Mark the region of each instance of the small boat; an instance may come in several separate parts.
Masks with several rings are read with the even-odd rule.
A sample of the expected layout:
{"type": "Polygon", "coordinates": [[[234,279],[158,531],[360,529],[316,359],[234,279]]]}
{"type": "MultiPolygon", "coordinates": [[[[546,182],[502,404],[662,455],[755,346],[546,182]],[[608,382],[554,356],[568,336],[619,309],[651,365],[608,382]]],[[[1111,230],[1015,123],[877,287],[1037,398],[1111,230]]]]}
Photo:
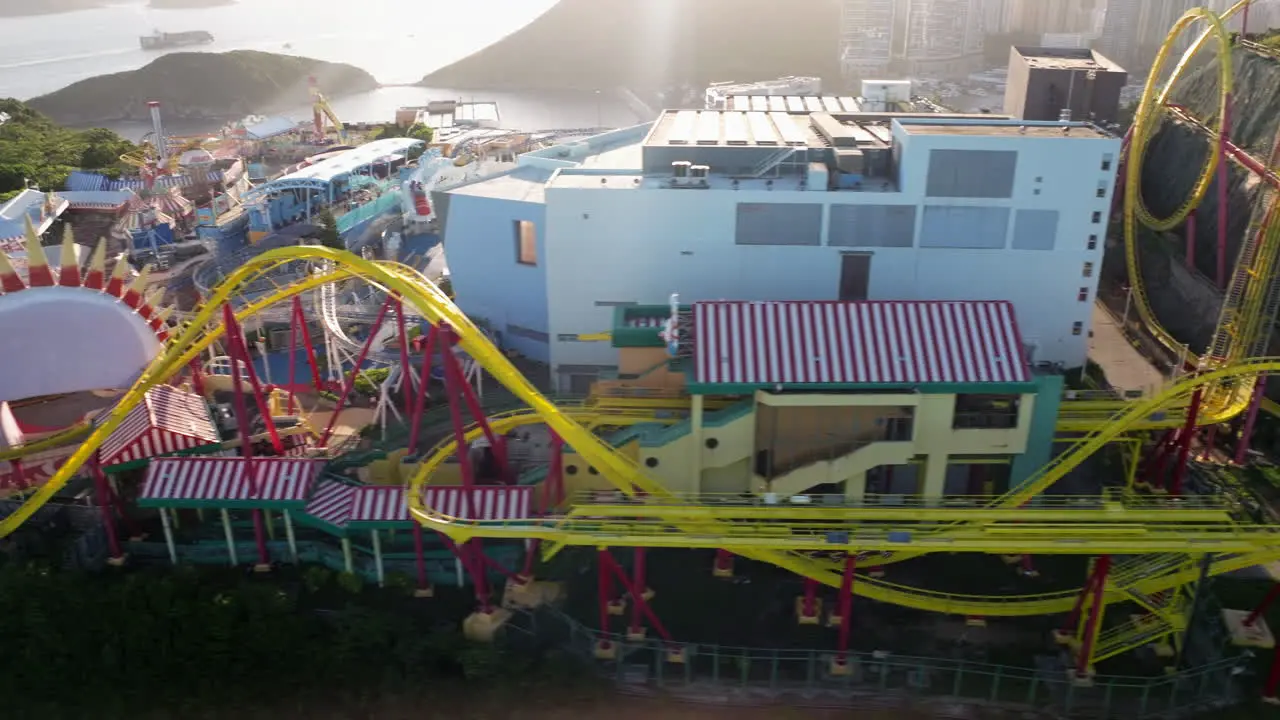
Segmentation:
{"type": "Polygon", "coordinates": [[[283,49],[289,50],[293,48],[292,44],[287,42],[282,45],[283,49]]]}
{"type": "Polygon", "coordinates": [[[192,31],[172,33],[161,32],[157,30],[148,35],[139,37],[140,45],[143,50],[156,50],[210,44],[214,42],[214,38],[212,34],[206,31],[192,31]]]}

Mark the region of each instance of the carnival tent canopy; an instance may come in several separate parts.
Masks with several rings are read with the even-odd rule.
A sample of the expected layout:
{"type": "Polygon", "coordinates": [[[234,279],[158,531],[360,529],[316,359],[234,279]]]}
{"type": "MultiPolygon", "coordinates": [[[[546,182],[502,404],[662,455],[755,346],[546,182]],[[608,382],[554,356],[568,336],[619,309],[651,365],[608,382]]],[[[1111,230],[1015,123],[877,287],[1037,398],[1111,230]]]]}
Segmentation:
{"type": "Polygon", "coordinates": [[[221,438],[211,418],[207,404],[202,396],[161,384],[149,390],[141,403],[132,409],[121,424],[107,439],[100,448],[100,462],[105,467],[115,466],[139,460],[166,455],[218,443],[221,438]]]}

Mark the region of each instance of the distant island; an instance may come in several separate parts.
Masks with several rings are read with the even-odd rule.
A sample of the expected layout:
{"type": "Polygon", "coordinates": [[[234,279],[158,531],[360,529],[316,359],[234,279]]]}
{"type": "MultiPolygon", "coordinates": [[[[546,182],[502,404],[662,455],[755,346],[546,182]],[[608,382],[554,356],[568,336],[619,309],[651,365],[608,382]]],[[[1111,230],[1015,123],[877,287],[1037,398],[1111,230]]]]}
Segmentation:
{"type": "Polygon", "coordinates": [[[236,119],[252,113],[272,112],[308,103],[307,77],[314,75],[326,94],[332,97],[371,90],[379,86],[371,74],[353,66],[259,51],[235,51],[223,53],[173,53],[161,57],[137,70],[100,76],[80,81],[53,93],[28,100],[29,107],[65,125],[82,126],[98,123],[145,119],[149,117],[147,101],[161,101],[166,117],[202,120],[236,119]]]}
{"type": "Polygon", "coordinates": [[[626,86],[636,90],[654,90],[681,84],[703,85],[715,81],[754,81],[786,75],[816,75],[835,85],[841,80],[838,53],[841,0],[563,0],[522,29],[469,56],[425,76],[420,84],[430,87],[459,87],[495,90],[540,88],[585,90],[626,86]]]}
{"type": "Polygon", "coordinates": [[[236,0],[148,0],[148,7],[154,9],[194,9],[216,7],[235,4],[236,0]]]}
{"type": "Polygon", "coordinates": [[[101,7],[106,4],[105,0],[0,0],[0,17],[11,17],[32,16],[63,13],[101,7]]]}

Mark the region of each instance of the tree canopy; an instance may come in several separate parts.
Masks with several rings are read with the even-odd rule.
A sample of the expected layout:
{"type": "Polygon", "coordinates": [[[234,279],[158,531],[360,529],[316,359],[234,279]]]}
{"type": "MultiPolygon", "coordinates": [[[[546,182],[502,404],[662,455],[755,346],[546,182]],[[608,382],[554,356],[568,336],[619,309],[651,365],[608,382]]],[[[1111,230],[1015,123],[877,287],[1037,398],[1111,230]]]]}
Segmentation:
{"type": "Polygon", "coordinates": [[[135,149],[133,144],[108,129],[73,130],[56,125],[46,117],[14,99],[0,99],[0,114],[9,116],[0,125],[0,202],[26,188],[25,181],[47,190],[61,189],[68,174],[75,169],[90,169],[114,174],[122,170],[119,156],[135,149]]]}
{"type": "Polygon", "coordinates": [[[319,244],[323,246],[340,250],[346,250],[345,242],[342,240],[337,221],[330,209],[326,208],[320,214],[318,223],[321,230],[319,237],[319,244]]]}

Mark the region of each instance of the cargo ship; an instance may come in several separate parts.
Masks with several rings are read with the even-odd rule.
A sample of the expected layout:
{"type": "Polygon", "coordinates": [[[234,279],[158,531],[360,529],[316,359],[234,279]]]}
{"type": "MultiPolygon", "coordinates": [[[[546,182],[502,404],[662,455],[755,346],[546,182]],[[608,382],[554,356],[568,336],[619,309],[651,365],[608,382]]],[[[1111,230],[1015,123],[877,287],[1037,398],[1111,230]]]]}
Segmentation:
{"type": "Polygon", "coordinates": [[[161,32],[157,30],[150,34],[140,37],[140,45],[143,50],[156,50],[209,44],[215,41],[212,34],[206,31],[192,31],[172,33],[161,32]]]}

